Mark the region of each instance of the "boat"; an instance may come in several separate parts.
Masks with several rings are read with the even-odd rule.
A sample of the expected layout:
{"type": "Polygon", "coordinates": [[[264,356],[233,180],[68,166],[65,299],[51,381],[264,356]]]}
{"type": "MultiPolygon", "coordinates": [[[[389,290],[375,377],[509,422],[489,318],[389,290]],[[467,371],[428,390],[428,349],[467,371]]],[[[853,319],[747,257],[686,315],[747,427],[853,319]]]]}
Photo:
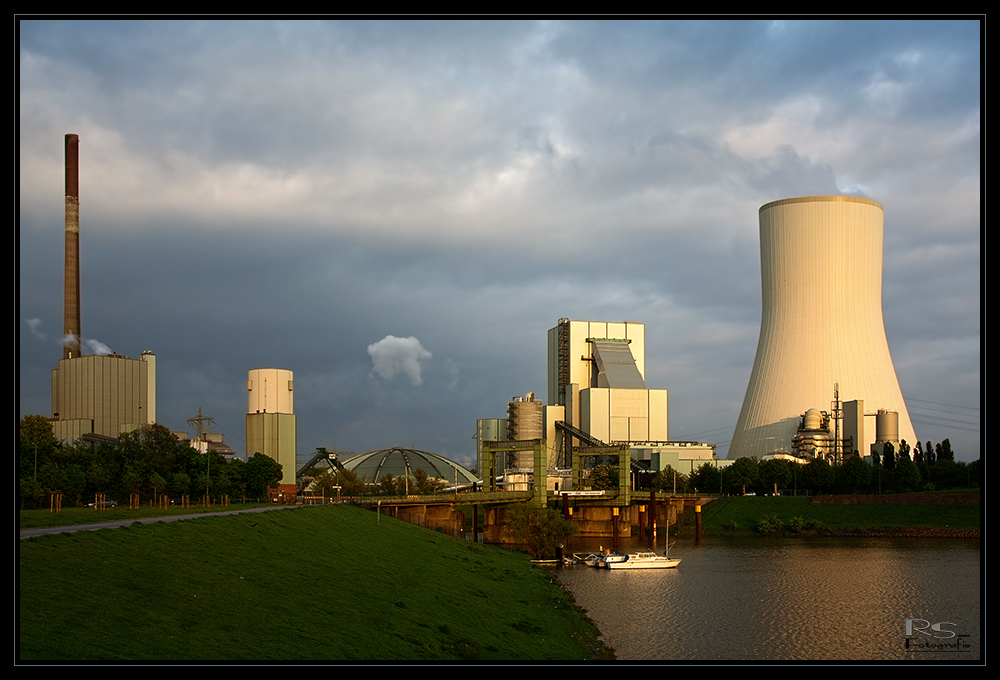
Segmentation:
{"type": "Polygon", "coordinates": [[[609,569],[653,569],[674,568],[678,566],[681,560],[671,558],[651,552],[638,552],[625,555],[609,555],[605,557],[603,567],[609,569]]]}
{"type": "Polygon", "coordinates": [[[589,566],[599,566],[603,561],[604,557],[604,553],[578,553],[573,555],[575,564],[583,564],[589,566]]]}

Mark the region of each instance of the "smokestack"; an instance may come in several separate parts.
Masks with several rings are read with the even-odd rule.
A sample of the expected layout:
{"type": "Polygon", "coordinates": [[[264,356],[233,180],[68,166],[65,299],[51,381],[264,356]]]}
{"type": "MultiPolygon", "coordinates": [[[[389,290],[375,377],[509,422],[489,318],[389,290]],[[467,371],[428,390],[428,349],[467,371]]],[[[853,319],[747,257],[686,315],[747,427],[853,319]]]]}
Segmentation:
{"type": "Polygon", "coordinates": [[[64,337],[67,338],[63,350],[63,359],[81,356],[80,276],[79,247],[79,137],[75,134],[66,134],[65,139],[65,242],[64,337]]]}

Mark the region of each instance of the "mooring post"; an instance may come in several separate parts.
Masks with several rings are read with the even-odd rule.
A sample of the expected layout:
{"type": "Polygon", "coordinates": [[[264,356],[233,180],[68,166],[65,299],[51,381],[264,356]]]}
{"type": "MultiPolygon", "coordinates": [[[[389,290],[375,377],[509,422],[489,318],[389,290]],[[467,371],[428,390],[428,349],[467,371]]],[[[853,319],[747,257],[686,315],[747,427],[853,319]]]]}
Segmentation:
{"type": "Polygon", "coordinates": [[[696,518],[695,527],[695,546],[700,545],[701,531],[701,505],[697,504],[695,507],[695,520],[696,518]]]}

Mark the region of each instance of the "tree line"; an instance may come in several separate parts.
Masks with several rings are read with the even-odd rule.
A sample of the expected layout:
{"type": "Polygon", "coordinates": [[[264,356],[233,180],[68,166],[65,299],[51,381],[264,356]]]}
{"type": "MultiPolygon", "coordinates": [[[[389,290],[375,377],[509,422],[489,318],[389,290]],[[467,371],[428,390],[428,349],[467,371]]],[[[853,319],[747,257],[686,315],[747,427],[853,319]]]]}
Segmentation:
{"type": "MultiPolygon", "coordinates": [[[[978,488],[982,485],[980,459],[970,463],[955,460],[949,439],[934,445],[931,441],[911,447],[903,440],[897,448],[888,443],[882,453],[865,460],[856,454],[839,464],[818,458],[805,463],[781,459],[740,458],[724,468],[705,462],[688,475],[677,471],[669,465],[655,474],[639,476],[638,489],[731,495],[789,493],[848,493],[871,494],[978,488]]],[[[613,466],[595,466],[590,476],[594,488],[614,488],[618,482],[617,468],[613,466]]]]}
{"type": "Polygon", "coordinates": [[[92,443],[83,441],[61,442],[55,438],[51,424],[43,415],[29,415],[19,420],[18,462],[19,508],[46,507],[52,494],[61,494],[63,507],[85,505],[99,495],[122,502],[127,498],[136,497],[145,502],[163,497],[254,499],[266,498],[268,488],[276,486],[282,477],[281,464],[258,452],[245,461],[235,458],[230,461],[216,452],[201,453],[179,439],[163,425],[149,425],[122,435],[114,442],[92,443]]]}

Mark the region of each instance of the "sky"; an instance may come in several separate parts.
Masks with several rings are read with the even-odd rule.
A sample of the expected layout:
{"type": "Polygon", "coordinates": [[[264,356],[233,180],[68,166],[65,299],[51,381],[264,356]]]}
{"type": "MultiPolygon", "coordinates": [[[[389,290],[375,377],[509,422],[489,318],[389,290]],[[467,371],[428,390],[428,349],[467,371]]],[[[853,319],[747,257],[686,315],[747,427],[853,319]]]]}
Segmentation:
{"type": "Polygon", "coordinates": [[[761,324],[758,208],[794,196],[840,194],[873,198],[885,207],[883,302],[886,335],[909,412],[921,441],[950,439],[959,461],[980,456],[982,234],[981,25],[978,20],[455,20],[42,20],[19,22],[18,251],[19,413],[51,415],[50,374],[61,356],[64,135],[79,134],[82,327],[89,353],[157,354],[157,420],[172,430],[196,433],[186,421],[202,411],[238,454],[245,453],[246,378],[252,368],[293,370],[300,463],[320,448],[357,453],[403,445],[474,465],[476,419],[505,417],[509,400],[530,393],[545,401],[547,332],[562,318],[645,323],[647,386],[670,391],[670,439],[713,442],[725,458],[748,384],[761,324]]]}

